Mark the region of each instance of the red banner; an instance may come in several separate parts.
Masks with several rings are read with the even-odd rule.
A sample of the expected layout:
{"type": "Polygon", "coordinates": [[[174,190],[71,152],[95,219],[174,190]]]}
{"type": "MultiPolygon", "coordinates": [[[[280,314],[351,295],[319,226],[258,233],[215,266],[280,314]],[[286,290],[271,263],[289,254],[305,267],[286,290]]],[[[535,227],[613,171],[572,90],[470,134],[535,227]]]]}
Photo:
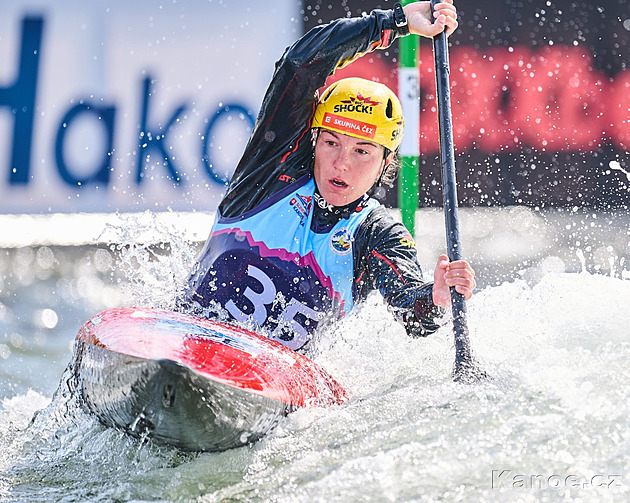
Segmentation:
{"type": "MultiPolygon", "coordinates": [[[[488,153],[508,152],[530,147],[542,152],[589,152],[597,150],[604,144],[611,143],[620,148],[630,148],[630,70],[626,70],[609,79],[592,67],[592,55],[580,47],[554,46],[535,51],[523,46],[493,48],[485,52],[468,47],[453,47],[450,52],[452,103],[455,147],[459,154],[474,147],[488,153]]],[[[424,49],[419,67],[422,104],[420,116],[421,154],[431,154],[439,151],[435,99],[435,79],[432,53],[424,49]]],[[[380,59],[362,58],[343,70],[336,72],[331,82],[347,76],[360,76],[377,80],[397,90],[396,70],[380,59]]]]}
{"type": "MultiPolygon", "coordinates": [[[[581,48],[556,46],[534,51],[524,47],[492,49],[484,53],[468,48],[454,48],[451,52],[451,76],[454,137],[457,150],[461,152],[475,146],[486,152],[504,152],[530,146],[540,151],[591,151],[599,149],[603,143],[611,142],[624,149],[630,145],[630,71],[625,71],[609,80],[592,68],[592,56],[581,48]]],[[[437,124],[435,118],[435,84],[432,60],[425,60],[420,66],[423,101],[420,120],[421,130],[421,150],[425,153],[436,152],[437,124]]]]}

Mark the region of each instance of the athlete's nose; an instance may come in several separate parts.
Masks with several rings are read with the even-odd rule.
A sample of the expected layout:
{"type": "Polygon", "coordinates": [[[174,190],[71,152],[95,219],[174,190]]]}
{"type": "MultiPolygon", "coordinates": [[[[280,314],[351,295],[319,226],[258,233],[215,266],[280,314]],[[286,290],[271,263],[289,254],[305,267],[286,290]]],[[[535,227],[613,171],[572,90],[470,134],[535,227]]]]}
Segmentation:
{"type": "Polygon", "coordinates": [[[338,153],[333,162],[333,166],[336,170],[341,171],[345,171],[349,168],[350,162],[350,151],[348,147],[341,147],[338,152],[338,153]]]}

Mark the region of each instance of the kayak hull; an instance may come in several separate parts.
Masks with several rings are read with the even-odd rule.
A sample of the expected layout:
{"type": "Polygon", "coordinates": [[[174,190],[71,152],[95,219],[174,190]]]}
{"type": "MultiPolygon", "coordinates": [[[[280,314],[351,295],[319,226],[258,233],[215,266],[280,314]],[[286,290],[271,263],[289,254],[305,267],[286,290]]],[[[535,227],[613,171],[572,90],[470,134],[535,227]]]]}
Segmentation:
{"type": "Polygon", "coordinates": [[[346,392],[326,372],[308,359],[271,340],[234,326],[173,312],[142,308],[124,308],[106,311],[86,322],[77,336],[72,367],[78,396],[85,409],[97,416],[103,424],[121,429],[138,438],[151,438],[186,450],[203,451],[220,451],[244,445],[259,439],[274,428],[283,417],[298,407],[334,405],[346,401],[346,392]]]}

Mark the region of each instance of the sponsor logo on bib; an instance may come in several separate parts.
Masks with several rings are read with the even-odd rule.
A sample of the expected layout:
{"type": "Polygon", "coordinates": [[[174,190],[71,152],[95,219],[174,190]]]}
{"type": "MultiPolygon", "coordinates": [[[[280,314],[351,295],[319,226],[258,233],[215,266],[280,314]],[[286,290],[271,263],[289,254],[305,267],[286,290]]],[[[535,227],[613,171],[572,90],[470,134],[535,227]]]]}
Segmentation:
{"type": "Polygon", "coordinates": [[[300,225],[303,225],[305,220],[310,212],[312,207],[312,196],[302,196],[296,193],[296,196],[291,199],[289,203],[296,213],[300,218],[300,225]]]}
{"type": "Polygon", "coordinates": [[[331,250],[335,253],[339,255],[346,255],[351,252],[352,246],[352,236],[349,229],[344,227],[332,233],[329,244],[331,250]]]}

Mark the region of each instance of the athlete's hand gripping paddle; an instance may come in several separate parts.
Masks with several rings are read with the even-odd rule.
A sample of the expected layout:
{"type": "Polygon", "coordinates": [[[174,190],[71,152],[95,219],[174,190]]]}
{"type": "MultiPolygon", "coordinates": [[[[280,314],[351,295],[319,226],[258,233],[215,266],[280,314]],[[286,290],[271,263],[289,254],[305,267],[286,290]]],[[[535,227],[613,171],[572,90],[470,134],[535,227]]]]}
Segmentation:
{"type": "MultiPolygon", "coordinates": [[[[450,99],[449,67],[447,35],[444,31],[433,38],[436,78],[437,102],[439,129],[445,219],[448,254],[450,261],[461,260],[461,250],[459,232],[457,192],[454,153],[451,104],[450,99]]],[[[466,316],[466,306],[464,296],[451,287],[451,299],[455,346],[456,352],[455,356],[454,381],[473,382],[485,377],[485,373],[476,366],[472,358],[466,316]]],[[[441,0],[431,0],[431,10],[433,14],[434,6],[441,0]]]]}

